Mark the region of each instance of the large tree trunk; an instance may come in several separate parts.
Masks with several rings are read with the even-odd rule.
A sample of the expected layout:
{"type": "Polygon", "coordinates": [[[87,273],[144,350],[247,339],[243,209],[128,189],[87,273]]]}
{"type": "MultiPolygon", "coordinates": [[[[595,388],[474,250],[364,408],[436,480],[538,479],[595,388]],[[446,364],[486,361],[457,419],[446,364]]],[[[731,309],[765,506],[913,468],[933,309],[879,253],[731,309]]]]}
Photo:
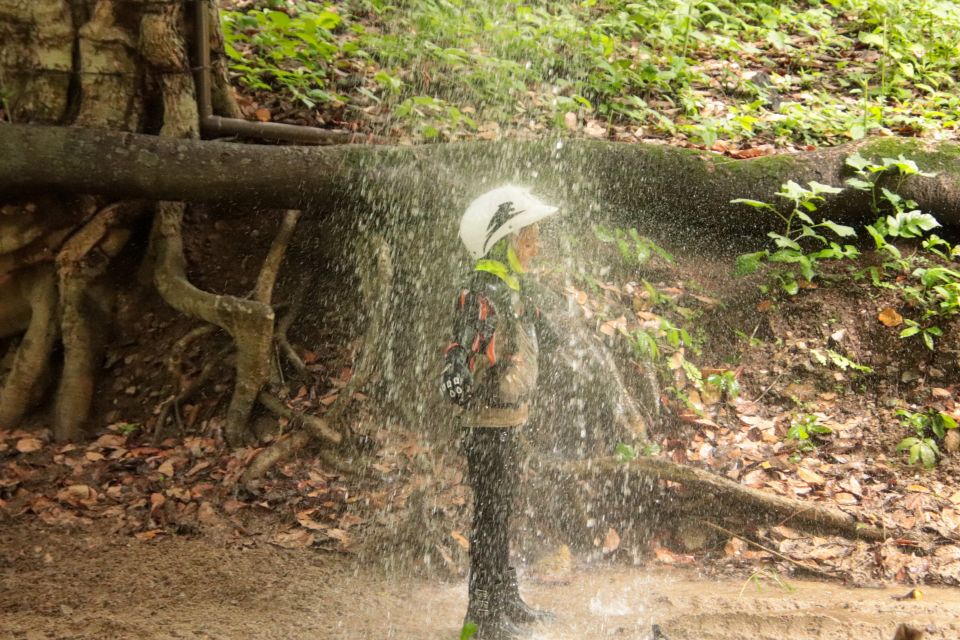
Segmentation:
{"type": "MultiPolygon", "coordinates": [[[[191,3],[99,0],[0,0],[0,86],[6,118],[13,123],[56,124],[64,131],[82,131],[62,126],[91,127],[114,135],[155,134],[149,139],[197,138],[198,120],[186,12],[191,3]]],[[[15,188],[3,193],[19,200],[4,207],[0,225],[0,284],[5,294],[0,300],[0,338],[25,333],[0,392],[0,427],[15,427],[42,392],[51,353],[58,338],[64,351],[53,415],[55,436],[62,439],[81,435],[95,390],[105,326],[112,314],[110,261],[122,250],[135,225],[154,213],[154,206],[141,201],[115,202],[118,195],[83,189],[81,197],[68,190],[52,197],[48,188],[35,195],[15,188]]],[[[181,229],[183,202],[161,202],[151,242],[157,257],[153,263],[159,292],[177,310],[225,328],[238,343],[236,391],[228,413],[227,438],[236,444],[245,438],[247,416],[268,374],[274,317],[269,292],[258,291],[260,299],[248,300],[202,292],[187,281],[181,229]]],[[[90,168],[105,176],[126,162],[122,157],[99,157],[90,168]]],[[[237,115],[228,95],[220,91],[216,101],[223,115],[237,115]]],[[[19,144],[9,154],[21,161],[31,153],[33,143],[19,144]]],[[[264,268],[264,289],[272,289],[278,265],[264,268]]],[[[4,124],[2,129],[17,130],[18,124],[4,124]]]]}

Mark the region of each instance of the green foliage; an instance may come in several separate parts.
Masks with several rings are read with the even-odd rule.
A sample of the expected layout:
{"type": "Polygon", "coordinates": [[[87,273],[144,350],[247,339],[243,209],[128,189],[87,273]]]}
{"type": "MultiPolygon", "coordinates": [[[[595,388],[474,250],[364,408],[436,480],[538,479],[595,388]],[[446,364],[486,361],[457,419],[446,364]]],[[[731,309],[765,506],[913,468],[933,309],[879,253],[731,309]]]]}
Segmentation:
{"type": "Polygon", "coordinates": [[[126,422],[115,425],[116,430],[121,434],[125,436],[128,436],[142,429],[142,424],[138,423],[133,423],[126,422]]]}
{"type": "Polygon", "coordinates": [[[328,78],[333,72],[335,61],[342,51],[334,33],[342,25],[342,19],[333,6],[303,1],[298,3],[298,10],[291,13],[269,8],[221,12],[226,54],[231,62],[230,68],[238,77],[241,84],[250,88],[269,90],[279,89],[287,92],[296,100],[311,108],[320,103],[342,102],[343,98],[330,88],[328,78]],[[241,49],[256,53],[252,57],[241,49]]]}
{"type": "Polygon", "coordinates": [[[409,118],[394,123],[393,109],[416,96],[435,98],[479,123],[496,122],[507,128],[565,130],[565,113],[631,130],[644,126],[644,136],[681,136],[706,147],[723,140],[736,144],[761,138],[772,142],[831,143],[881,130],[916,132],[956,129],[960,102],[956,89],[960,56],[960,7],[945,0],[918,0],[906,10],[895,0],[849,0],[818,3],[774,3],[727,0],[587,0],[572,3],[439,0],[350,0],[330,4],[306,0],[271,0],[220,12],[231,71],[242,85],[256,90],[276,91],[301,104],[382,127],[425,136],[434,128],[440,137],[471,133],[468,121],[431,123],[432,113],[424,112],[425,124],[409,118]],[[770,86],[750,80],[749,72],[764,70],[783,99],[776,108],[770,103],[770,86]]]}
{"type": "Polygon", "coordinates": [[[856,154],[846,159],[846,164],[855,170],[856,176],[847,180],[848,185],[856,189],[871,192],[871,210],[878,217],[875,223],[865,226],[877,249],[886,259],[879,267],[870,267],[869,272],[873,285],[897,291],[906,303],[918,311],[918,317],[904,320],[905,327],[899,332],[902,338],[919,337],[928,349],[934,350],[936,341],[944,332],[935,322],[960,313],[960,272],[947,266],[960,254],[960,250],[935,234],[925,235],[941,225],[932,214],[920,212],[915,201],[900,196],[897,192],[904,179],[910,176],[932,177],[936,174],[921,171],[915,162],[900,156],[896,158],[883,158],[877,163],[856,154]],[[909,240],[921,239],[921,246],[926,252],[904,256],[900,249],[892,243],[890,239],[909,240]],[[892,179],[895,183],[893,190],[881,185],[881,179],[892,179]]]}
{"type": "Polygon", "coordinates": [[[667,263],[673,263],[674,259],[672,255],[648,237],[640,235],[636,228],[625,230],[617,228],[611,229],[598,225],[594,227],[595,236],[602,242],[616,245],[625,263],[632,266],[639,266],[643,265],[655,257],[667,263]]]}
{"type": "Polygon", "coordinates": [[[903,439],[897,446],[897,452],[908,452],[908,464],[912,465],[921,462],[925,468],[935,467],[940,453],[937,441],[942,441],[948,429],[955,429],[959,426],[952,416],[936,409],[928,409],[920,412],[913,412],[905,410],[898,410],[897,414],[900,418],[901,424],[914,430],[915,435],[903,439]]]}
{"type": "Polygon", "coordinates": [[[861,373],[868,374],[874,372],[871,367],[853,361],[843,354],[827,348],[828,349],[810,349],[810,353],[821,365],[825,366],[831,364],[844,371],[850,370],[861,373]]]}
{"type": "Polygon", "coordinates": [[[460,640],[469,640],[474,637],[478,630],[478,626],[472,622],[466,622],[461,630],[460,636],[460,640]]]}
{"type": "Polygon", "coordinates": [[[796,417],[792,420],[786,435],[787,439],[796,442],[798,450],[805,452],[812,451],[816,448],[818,440],[824,437],[832,434],[832,429],[821,423],[816,415],[810,414],[804,414],[796,417]]]}
{"type": "Polygon", "coordinates": [[[641,457],[653,456],[660,453],[660,448],[658,444],[651,442],[644,443],[639,452],[634,446],[621,442],[616,445],[614,452],[615,456],[619,462],[626,463],[641,457]]]}
{"type": "Polygon", "coordinates": [[[795,295],[800,291],[802,281],[811,282],[817,275],[819,261],[831,259],[853,259],[860,255],[856,247],[850,244],[842,244],[829,238],[828,234],[839,239],[856,237],[856,232],[852,227],[841,225],[829,220],[815,222],[810,214],[815,213],[819,203],[824,201],[824,194],[839,194],[843,189],[811,181],[806,189],[792,180],[783,185],[776,195],[790,202],[790,210],[786,215],[773,205],[760,201],[748,199],[736,199],[731,201],[767,211],[779,218],[783,224],[782,232],[768,232],[776,248],[742,255],[738,257],[735,267],[735,275],[745,275],[755,272],[764,262],[771,266],[770,273],[787,295],[795,295]]]}
{"type": "Polygon", "coordinates": [[[728,370],[719,373],[715,373],[708,375],[705,381],[706,385],[712,387],[718,391],[723,401],[730,402],[739,396],[741,389],[739,381],[736,376],[735,372],[728,370]]]}

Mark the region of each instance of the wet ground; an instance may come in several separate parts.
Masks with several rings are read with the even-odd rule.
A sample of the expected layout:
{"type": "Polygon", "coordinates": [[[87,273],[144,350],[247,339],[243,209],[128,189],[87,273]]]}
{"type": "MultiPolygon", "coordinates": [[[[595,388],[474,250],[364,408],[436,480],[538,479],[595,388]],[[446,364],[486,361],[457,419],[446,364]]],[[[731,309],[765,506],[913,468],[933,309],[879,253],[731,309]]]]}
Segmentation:
{"type": "MultiPolygon", "coordinates": [[[[233,546],[230,540],[172,538],[149,541],[91,533],[59,534],[24,523],[0,525],[0,639],[176,639],[455,640],[467,599],[463,582],[443,582],[392,574],[346,555],[268,547],[245,548],[233,546]]],[[[558,612],[558,622],[533,629],[531,640],[577,640],[603,638],[648,640],[652,623],[660,624],[669,640],[804,640],[845,638],[889,640],[901,621],[927,629],[926,639],[954,640],[960,636],[960,590],[924,587],[922,600],[896,600],[908,588],[850,589],[833,584],[789,580],[790,591],[772,581],[698,579],[696,572],[619,566],[580,567],[562,584],[523,583],[527,600],[558,612]]]]}

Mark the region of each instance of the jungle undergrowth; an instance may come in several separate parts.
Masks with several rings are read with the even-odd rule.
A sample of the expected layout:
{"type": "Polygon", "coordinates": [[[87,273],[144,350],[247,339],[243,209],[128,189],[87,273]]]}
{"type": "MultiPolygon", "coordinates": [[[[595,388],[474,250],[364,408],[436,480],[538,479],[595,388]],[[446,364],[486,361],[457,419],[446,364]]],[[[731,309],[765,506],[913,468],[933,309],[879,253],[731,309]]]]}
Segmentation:
{"type": "Polygon", "coordinates": [[[281,112],[296,104],[320,124],[347,126],[417,141],[561,132],[622,139],[658,138],[721,150],[770,143],[779,145],[831,144],[876,133],[956,137],[960,99],[955,89],[960,53],[960,6],[940,0],[921,0],[905,11],[893,0],[837,0],[819,4],[683,0],[645,0],[641,2],[511,3],[500,0],[472,3],[420,0],[399,4],[383,0],[356,0],[334,4],[302,0],[227,1],[221,16],[231,70],[240,85],[281,112]]]}

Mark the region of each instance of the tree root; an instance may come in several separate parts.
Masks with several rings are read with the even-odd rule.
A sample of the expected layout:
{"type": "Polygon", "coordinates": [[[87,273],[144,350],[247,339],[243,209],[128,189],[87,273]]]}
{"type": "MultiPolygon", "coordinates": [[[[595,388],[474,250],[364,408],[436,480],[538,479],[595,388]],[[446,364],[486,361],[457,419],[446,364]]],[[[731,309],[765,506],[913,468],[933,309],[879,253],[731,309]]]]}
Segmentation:
{"type": "MultiPolygon", "coordinates": [[[[314,437],[335,444],[341,444],[345,433],[349,439],[349,429],[343,424],[346,413],[356,393],[367,384],[377,370],[374,349],[376,339],[385,328],[389,304],[384,292],[389,291],[392,283],[393,269],[389,246],[381,236],[374,236],[370,241],[371,245],[369,253],[373,258],[373,268],[360,268],[361,288],[366,308],[370,310],[370,316],[360,349],[360,355],[351,377],[324,418],[294,412],[272,395],[261,393],[260,402],[276,414],[287,418],[295,417],[312,436],[306,439],[298,438],[294,443],[284,439],[261,452],[251,463],[243,477],[244,483],[254,482],[264,475],[274,465],[307,445],[314,437]],[[261,456],[265,461],[260,463],[261,456]]],[[[299,303],[295,302],[287,317],[292,316],[299,303]]]]}
{"type": "Polygon", "coordinates": [[[288,332],[290,327],[298,315],[303,303],[305,289],[309,280],[309,276],[303,276],[300,281],[300,285],[295,293],[290,307],[277,323],[274,337],[278,348],[296,372],[298,377],[305,381],[311,379],[311,374],[306,365],[289,341],[288,332]]]}
{"type": "Polygon", "coordinates": [[[184,386],[184,378],[179,366],[181,354],[189,342],[216,329],[210,325],[204,325],[189,332],[176,343],[174,353],[169,364],[173,377],[178,380],[178,393],[161,404],[153,430],[155,440],[160,441],[167,435],[166,425],[172,411],[172,413],[181,435],[185,432],[181,423],[179,411],[180,405],[194,397],[212,377],[217,365],[221,363],[232,350],[232,345],[221,349],[215,356],[206,358],[199,374],[191,380],[184,386]]]}
{"type": "Polygon", "coordinates": [[[31,314],[26,333],[14,357],[12,366],[0,392],[0,427],[15,427],[29,408],[31,402],[37,394],[37,386],[49,366],[50,355],[59,333],[59,326],[57,314],[57,300],[56,277],[52,266],[42,266],[25,276],[21,289],[30,306],[31,314]]]}
{"type": "Polygon", "coordinates": [[[256,481],[263,477],[274,466],[290,458],[309,444],[313,439],[313,434],[304,430],[300,430],[287,434],[257,454],[245,470],[241,478],[241,485],[254,490],[256,481]]]}
{"type": "Polygon", "coordinates": [[[224,435],[230,446],[239,446],[249,438],[247,423],[257,395],[269,376],[274,319],[274,312],[270,305],[257,300],[247,300],[228,295],[218,295],[200,290],[188,282],[182,242],[182,222],[184,204],[165,202],[159,205],[154,230],[157,252],[157,263],[154,275],[157,288],[162,297],[178,311],[217,325],[229,333],[237,346],[235,387],[228,410],[224,435]]]}
{"type": "Polygon", "coordinates": [[[260,403],[276,415],[287,419],[291,428],[302,427],[262,450],[250,463],[242,475],[241,484],[252,489],[258,480],[277,464],[291,457],[316,439],[337,445],[342,442],[342,435],[334,429],[322,418],[292,409],[276,396],[262,391],[259,396],[260,403]]]}
{"type": "Polygon", "coordinates": [[[680,484],[689,494],[682,500],[673,501],[669,506],[701,520],[707,518],[738,523],[742,529],[761,525],[783,525],[815,533],[872,541],[881,541],[894,536],[904,536],[900,532],[865,524],[852,515],[842,511],[765,492],[741,485],[724,477],[690,466],[678,464],[662,458],[643,457],[624,463],[611,459],[597,459],[572,463],[562,463],[546,466],[548,473],[554,474],[559,483],[584,482],[595,487],[614,486],[618,488],[618,501],[628,501],[627,508],[636,513],[636,504],[651,500],[655,493],[649,490],[650,484],[665,480],[680,484]]]}
{"type": "Polygon", "coordinates": [[[54,410],[54,434],[58,441],[80,437],[91,406],[100,359],[105,326],[108,321],[113,298],[109,288],[98,284],[113,257],[117,255],[130,237],[128,222],[143,210],[139,203],[124,202],[102,208],[64,244],[57,256],[61,321],[61,338],[64,349],[64,360],[54,410]]]}

